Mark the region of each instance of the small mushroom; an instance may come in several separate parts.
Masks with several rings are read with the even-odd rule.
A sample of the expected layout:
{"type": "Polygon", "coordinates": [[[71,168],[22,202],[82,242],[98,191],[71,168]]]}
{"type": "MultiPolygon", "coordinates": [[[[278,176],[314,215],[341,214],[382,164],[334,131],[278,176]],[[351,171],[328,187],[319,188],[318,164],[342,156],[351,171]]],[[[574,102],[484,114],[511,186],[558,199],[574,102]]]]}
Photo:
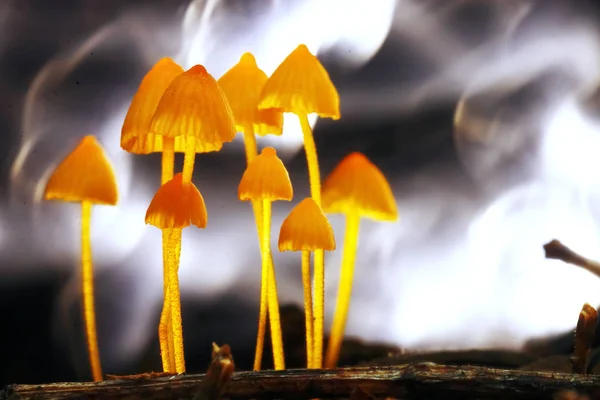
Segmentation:
{"type": "Polygon", "coordinates": [[[45,188],[44,195],[44,200],[55,200],[67,202],[80,202],[82,207],[81,228],[81,249],[83,310],[90,364],[94,381],[102,381],[102,372],[97,339],[94,300],[94,282],[91,240],[91,213],[93,204],[116,205],[118,200],[118,192],[115,174],[110,162],[103,149],[94,136],[89,135],[84,137],[68,156],[58,165],[50,177],[45,188]]]}
{"type": "Polygon", "coordinates": [[[354,152],[344,158],[331,173],[323,183],[323,208],[326,213],[340,213],[346,215],[346,224],[341,271],[338,292],[336,308],[328,345],[325,362],[325,368],[334,368],[338,360],[348,314],[354,273],[354,267],[358,243],[360,218],[365,217],[379,221],[396,221],[398,217],[397,205],[389,184],[381,171],[361,153],[354,152]]]}
{"type": "MultiPolygon", "coordinates": [[[[158,152],[162,152],[162,172],[161,185],[173,178],[173,172],[175,145],[175,139],[151,131],[151,121],[162,96],[173,80],[184,72],[183,68],[166,56],[158,61],[143,78],[132,100],[123,124],[121,134],[121,147],[128,152],[135,154],[148,154],[158,152]]],[[[178,151],[184,152],[184,142],[180,137],[177,143],[178,151]]]]}
{"type": "MultiPolygon", "coordinates": [[[[184,72],[183,68],[174,62],[171,58],[166,57],[160,59],[143,78],[136,93],[133,98],[124,121],[121,133],[121,147],[129,153],[138,154],[148,154],[161,151],[161,185],[173,178],[175,145],[180,153],[185,150],[182,138],[163,137],[150,131],[151,120],[161,97],[173,79],[184,72]]],[[[164,372],[175,372],[172,337],[170,323],[170,318],[167,265],[166,258],[168,250],[166,246],[168,239],[169,231],[164,229],[162,238],[163,252],[163,307],[160,318],[158,332],[162,363],[164,372]]]]}
{"type": "Polygon", "coordinates": [[[203,153],[219,151],[222,147],[223,143],[232,141],[236,134],[232,112],[224,93],[214,78],[200,65],[196,65],[175,78],[170,84],[162,96],[151,121],[151,131],[156,134],[175,139],[182,138],[185,147],[183,173],[182,178],[184,182],[191,182],[193,172],[196,153],[203,153]]]}
{"type": "MultiPolygon", "coordinates": [[[[282,200],[292,201],[293,191],[288,172],[282,162],[278,157],[274,148],[268,147],[250,162],[241,179],[238,189],[238,198],[243,201],[260,201],[262,205],[262,214],[263,220],[262,224],[261,241],[262,270],[261,291],[266,286],[267,294],[274,362],[275,369],[282,371],[285,367],[276,283],[275,271],[271,256],[271,206],[273,201],[282,200]]],[[[263,314],[267,309],[260,309],[263,314]]],[[[259,321],[263,316],[259,314],[259,321]]]]}
{"type": "Polygon", "coordinates": [[[238,63],[226,72],[218,81],[227,98],[234,117],[236,130],[243,133],[247,160],[249,163],[257,154],[257,148],[255,134],[262,136],[269,134],[281,135],[283,127],[283,115],[281,111],[275,109],[259,110],[258,104],[262,90],[269,77],[257,66],[254,56],[247,52],[242,55],[238,63]]]}
{"type": "Polygon", "coordinates": [[[314,341],[310,263],[310,253],[316,250],[334,251],[336,246],[332,228],[327,218],[321,209],[312,198],[306,198],[294,208],[283,222],[280,231],[278,246],[279,251],[302,251],[302,278],[304,294],[304,299],[306,334],[307,368],[314,368],[314,341]]]}
{"type": "MultiPolygon", "coordinates": [[[[283,125],[283,114],[279,111],[274,109],[264,110],[258,110],[258,103],[261,91],[268,78],[266,74],[258,68],[254,56],[250,53],[244,53],[237,64],[225,73],[218,81],[228,100],[232,110],[237,131],[243,133],[247,161],[248,165],[257,155],[257,147],[255,133],[262,136],[268,134],[281,135],[283,125]]],[[[261,288],[260,301],[260,316],[253,369],[256,371],[260,370],[261,366],[266,326],[267,306],[267,286],[265,285],[261,288]]],[[[259,241],[262,236],[262,202],[253,200],[252,204],[259,241]]]]}
{"type": "MultiPolygon", "coordinates": [[[[275,109],[296,114],[299,119],[303,134],[304,146],[307,159],[311,196],[320,207],[321,205],[321,181],[317,153],[312,130],[308,121],[308,114],[315,113],[321,117],[336,120],[340,118],[340,102],[338,93],[327,72],[316,56],[310,53],[306,45],[301,44],[285,58],[267,81],[262,91],[258,109],[275,109]]],[[[323,343],[324,301],[324,252],[318,249],[314,254],[315,262],[315,306],[314,310],[315,318],[315,364],[318,369],[322,366],[323,343]]]]}
{"type": "Polygon", "coordinates": [[[185,365],[179,284],[178,272],[181,248],[182,229],[192,224],[200,228],[205,228],[207,223],[207,213],[203,197],[194,184],[190,182],[184,182],[182,173],[178,173],[174,177],[159,188],[148,207],[145,218],[146,223],[169,232],[167,246],[167,264],[169,300],[170,304],[173,341],[173,351],[175,362],[175,372],[180,373],[185,372],[185,365]]]}

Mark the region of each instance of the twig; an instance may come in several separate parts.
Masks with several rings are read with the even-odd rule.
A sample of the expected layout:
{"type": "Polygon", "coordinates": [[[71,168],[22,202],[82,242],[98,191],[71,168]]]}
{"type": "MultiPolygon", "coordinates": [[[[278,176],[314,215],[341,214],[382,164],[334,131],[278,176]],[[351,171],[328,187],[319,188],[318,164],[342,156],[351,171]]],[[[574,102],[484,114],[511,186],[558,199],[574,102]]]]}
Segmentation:
{"type": "Polygon", "coordinates": [[[574,354],[571,360],[574,373],[587,373],[588,361],[588,357],[595,335],[598,314],[595,308],[587,303],[585,303],[580,313],[575,333],[574,344],[574,354]]]}
{"type": "Polygon", "coordinates": [[[202,381],[201,386],[192,400],[218,400],[222,395],[234,372],[235,368],[229,345],[224,345],[220,347],[213,343],[212,360],[207,372],[202,381]]]}
{"type": "MultiPolygon", "coordinates": [[[[558,391],[574,390],[593,399],[600,398],[600,376],[588,375],[496,369],[479,367],[437,365],[430,363],[417,363],[405,365],[324,370],[290,370],[235,373],[222,396],[233,399],[248,399],[252,398],[273,399],[349,398],[358,386],[365,392],[378,398],[389,397],[400,399],[435,398],[446,399],[551,399],[558,391]]],[[[7,388],[0,399],[72,399],[76,398],[150,400],[172,398],[191,398],[203,379],[205,375],[183,375],[172,378],[163,377],[151,379],[108,381],[96,383],[60,383],[44,385],[14,385],[7,388]]]]}
{"type": "Polygon", "coordinates": [[[556,239],[555,239],[543,246],[545,251],[545,257],[549,259],[555,259],[578,266],[585,269],[599,277],[600,277],[600,263],[586,258],[576,253],[556,239]]]}

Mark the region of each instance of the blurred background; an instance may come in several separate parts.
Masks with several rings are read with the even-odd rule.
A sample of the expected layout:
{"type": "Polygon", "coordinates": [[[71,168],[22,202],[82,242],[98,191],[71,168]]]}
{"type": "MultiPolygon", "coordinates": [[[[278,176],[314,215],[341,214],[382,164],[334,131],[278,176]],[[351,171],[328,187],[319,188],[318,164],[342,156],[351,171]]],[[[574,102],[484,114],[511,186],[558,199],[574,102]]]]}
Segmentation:
{"type": "MultiPolygon", "coordinates": [[[[341,95],[341,121],[316,120],[315,135],[323,179],[348,152],[361,151],[384,172],[395,192],[401,219],[396,223],[363,222],[347,334],[368,343],[380,343],[413,351],[485,348],[518,350],[530,339],[572,331],[582,304],[600,304],[600,279],[576,267],[544,259],[542,245],[555,237],[588,257],[600,259],[600,93],[600,9],[595,0],[194,0],[1,0],[0,5],[0,117],[4,143],[0,151],[0,385],[90,379],[80,312],[79,271],[79,207],[40,200],[49,172],[85,134],[96,134],[115,165],[121,198],[117,207],[95,207],[92,225],[100,351],[105,374],[128,374],[161,370],[156,329],[163,296],[159,229],[144,224],[144,212],[159,184],[160,155],[134,156],[119,149],[120,130],[128,106],[142,77],[159,58],[169,56],[185,68],[201,63],[216,79],[237,62],[243,52],[251,51],[267,75],[300,43],[306,43],[327,68],[341,95]]],[[[206,230],[185,229],[180,270],[186,354],[189,372],[200,372],[208,365],[211,341],[230,344],[240,369],[251,367],[258,311],[260,257],[250,205],[236,200],[237,186],[245,166],[242,138],[224,146],[220,153],[198,155],[194,179],[205,198],[210,219],[206,230]]],[[[260,139],[259,146],[275,146],[290,172],[295,192],[294,201],[273,205],[273,236],[292,207],[309,194],[305,157],[297,119],[286,118],[284,136],[260,139]]],[[[299,254],[275,254],[281,304],[302,306],[299,254]]],[[[339,249],[327,255],[327,327],[333,314],[344,229],[343,217],[331,216],[339,249]]]]}

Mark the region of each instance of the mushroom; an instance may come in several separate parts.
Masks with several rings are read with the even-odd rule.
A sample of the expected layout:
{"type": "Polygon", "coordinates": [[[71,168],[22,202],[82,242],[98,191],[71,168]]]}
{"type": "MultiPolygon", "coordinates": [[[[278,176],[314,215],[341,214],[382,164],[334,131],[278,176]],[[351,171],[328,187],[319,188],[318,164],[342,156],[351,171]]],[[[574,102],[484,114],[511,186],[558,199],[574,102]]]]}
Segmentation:
{"type": "MultiPolygon", "coordinates": [[[[247,164],[251,162],[257,154],[256,134],[263,136],[267,134],[281,135],[283,124],[283,114],[276,109],[258,110],[257,106],[261,91],[268,78],[266,74],[258,68],[254,56],[250,53],[244,53],[237,64],[227,71],[218,81],[228,100],[234,116],[236,130],[243,133],[247,164]]],[[[257,338],[253,370],[260,371],[263,351],[266,326],[267,306],[267,276],[265,270],[261,280],[260,308],[257,338]]],[[[262,205],[260,201],[253,201],[252,204],[260,245],[262,217],[262,205]]]]}
{"type": "Polygon", "coordinates": [[[118,200],[118,192],[114,170],[103,149],[94,136],[89,135],[84,137],[73,150],[56,168],[50,177],[45,188],[44,195],[44,200],[56,200],[68,202],[80,202],[82,215],[81,220],[81,249],[83,310],[90,364],[94,381],[101,381],[103,376],[101,366],[97,338],[94,303],[94,283],[91,242],[91,213],[93,204],[116,205],[118,200]]]}
{"type": "Polygon", "coordinates": [[[148,207],[145,218],[146,223],[170,232],[167,245],[167,268],[169,288],[169,300],[170,304],[175,364],[176,373],[185,373],[185,366],[181,311],[178,272],[181,248],[182,229],[192,224],[200,228],[205,228],[207,223],[207,212],[202,195],[193,183],[183,181],[183,173],[179,173],[159,188],[148,207]]]}
{"type": "MultiPolygon", "coordinates": [[[[308,121],[308,114],[315,113],[319,116],[336,120],[340,119],[339,102],[339,95],[326,70],[315,56],[311,54],[306,45],[301,44],[287,56],[270,77],[264,86],[259,104],[259,109],[275,109],[296,114],[299,119],[303,134],[304,144],[308,167],[311,195],[317,204],[321,207],[321,181],[316,148],[312,131],[308,121]]],[[[315,367],[320,368],[322,364],[323,346],[324,300],[324,254],[322,250],[317,250],[314,255],[315,261],[315,271],[314,275],[315,285],[315,367]]]]}
{"type": "MultiPolygon", "coordinates": [[[[235,129],[231,110],[223,92],[212,76],[200,65],[196,65],[173,79],[164,92],[159,101],[150,123],[150,130],[156,141],[163,140],[165,144],[169,139],[174,145],[174,150],[178,152],[184,151],[184,163],[182,177],[183,183],[191,183],[196,153],[202,153],[218,151],[222,148],[223,143],[232,141],[235,135],[235,129]]],[[[165,240],[170,233],[163,231],[163,242],[173,243],[171,239],[165,240]]],[[[164,253],[168,253],[171,249],[165,249],[164,253]]],[[[168,287],[176,287],[169,283],[168,287]]],[[[174,336],[176,328],[172,328],[174,336]]]]}
{"type": "MultiPolygon", "coordinates": [[[[162,152],[161,171],[161,185],[172,179],[174,170],[174,158],[175,146],[180,153],[185,150],[182,138],[175,139],[156,134],[150,131],[151,120],[162,95],[174,78],[184,72],[183,68],[174,62],[171,58],[166,57],[160,59],[143,78],[126,114],[121,133],[121,148],[132,154],[148,154],[156,152],[162,152]]],[[[163,307],[160,318],[158,332],[162,363],[164,372],[174,372],[174,362],[172,336],[170,325],[170,318],[167,263],[166,257],[168,250],[165,246],[168,241],[169,230],[164,230],[162,235],[163,255],[163,278],[164,292],[163,307]]]]}
{"type": "Polygon", "coordinates": [[[175,78],[169,85],[159,101],[151,122],[150,130],[157,135],[183,140],[184,152],[183,181],[187,183],[191,182],[193,172],[196,153],[203,153],[219,151],[222,147],[223,143],[232,141],[236,134],[232,112],[224,93],[216,81],[206,70],[202,65],[196,65],[175,78]]]}
{"type": "Polygon", "coordinates": [[[148,154],[158,152],[162,152],[162,170],[161,185],[173,178],[175,146],[179,152],[185,151],[185,144],[182,138],[175,138],[161,135],[151,131],[151,121],[160,100],[165,91],[174,79],[185,71],[170,58],[165,57],[158,61],[143,78],[132,100],[124,121],[121,133],[121,147],[128,152],[135,154],[148,154]]]}
{"type": "Polygon", "coordinates": [[[283,127],[283,113],[277,109],[259,110],[258,105],[261,92],[268,79],[267,75],[257,66],[254,56],[247,52],[242,55],[238,63],[226,72],[218,81],[229,102],[235,122],[236,131],[243,133],[247,160],[249,163],[257,154],[257,148],[255,134],[262,136],[269,134],[281,135],[283,127]]]}
{"type": "Polygon", "coordinates": [[[365,217],[379,221],[396,221],[398,217],[397,205],[389,184],[380,170],[361,153],[353,152],[344,158],[331,173],[323,183],[323,208],[326,213],[340,213],[346,215],[346,223],[342,262],[336,307],[326,355],[325,366],[330,369],[336,366],[338,359],[348,314],[354,271],[354,267],[358,241],[360,218],[365,217]]]}
{"type": "Polygon", "coordinates": [[[307,360],[307,368],[314,368],[314,343],[311,278],[310,267],[310,251],[321,250],[333,251],[336,246],[332,227],[322,210],[312,198],[306,198],[294,208],[283,222],[280,231],[278,246],[279,251],[302,251],[302,277],[304,296],[307,360]]]}
{"type": "MultiPolygon", "coordinates": [[[[293,191],[289,175],[283,163],[278,157],[274,148],[268,147],[263,149],[261,153],[250,162],[241,179],[238,189],[238,198],[243,201],[260,201],[262,205],[262,229],[261,236],[262,276],[267,276],[266,284],[274,363],[275,369],[280,370],[285,369],[285,363],[283,349],[274,265],[271,258],[271,206],[273,201],[282,200],[292,201],[293,191]]],[[[261,283],[261,291],[264,290],[264,279],[261,283]]]]}

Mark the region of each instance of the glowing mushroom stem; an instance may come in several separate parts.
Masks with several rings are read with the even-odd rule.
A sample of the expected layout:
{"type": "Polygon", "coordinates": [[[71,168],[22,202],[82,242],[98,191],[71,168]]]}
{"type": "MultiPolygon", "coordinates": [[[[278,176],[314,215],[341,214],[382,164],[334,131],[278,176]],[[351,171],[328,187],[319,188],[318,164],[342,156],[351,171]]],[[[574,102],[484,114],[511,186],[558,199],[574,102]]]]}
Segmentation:
{"type": "Polygon", "coordinates": [[[91,243],[91,224],[92,202],[84,200],[82,203],[81,236],[82,266],[82,282],[83,302],[84,318],[86,330],[87,343],[91,368],[94,381],[102,381],[102,374],[97,337],[94,303],[94,280],[91,243]]]}
{"type": "MultiPolygon", "coordinates": [[[[314,254],[314,261],[315,265],[314,274],[315,287],[314,304],[314,315],[315,319],[314,328],[314,368],[322,368],[323,349],[324,301],[324,250],[316,250],[314,254]]],[[[317,205],[321,206],[321,183],[317,152],[312,130],[308,121],[307,115],[298,115],[303,134],[304,144],[308,167],[311,196],[317,205]]]]}
{"type": "Polygon", "coordinates": [[[161,163],[161,185],[169,181],[173,178],[174,174],[174,138],[164,136],[163,139],[163,147],[161,163]]]}
{"type": "Polygon", "coordinates": [[[325,284],[324,257],[324,250],[315,250],[314,253],[314,357],[314,368],[322,368],[323,354],[324,319],[324,313],[325,293],[324,288],[325,284]]]}
{"type": "Polygon", "coordinates": [[[257,144],[256,139],[253,128],[251,124],[245,127],[243,136],[244,140],[245,151],[246,153],[247,163],[250,163],[257,154],[257,144]]]}
{"type": "Polygon", "coordinates": [[[317,152],[312,130],[306,115],[299,115],[298,117],[301,125],[303,136],[304,146],[306,154],[309,176],[311,196],[317,205],[321,206],[321,183],[317,152]]]}
{"type": "Polygon", "coordinates": [[[270,246],[271,236],[271,200],[262,200],[262,207],[263,218],[262,229],[262,244],[261,248],[262,252],[262,266],[263,274],[266,269],[268,275],[267,280],[267,292],[269,316],[273,353],[274,364],[275,370],[281,370],[285,369],[285,364],[278,301],[276,280],[274,266],[271,257],[271,250],[270,246]]]}
{"type": "Polygon", "coordinates": [[[259,320],[255,353],[253,368],[254,371],[259,371],[261,368],[262,359],[264,347],[264,341],[266,329],[266,323],[268,303],[267,301],[268,297],[268,266],[266,269],[263,261],[261,276],[260,303],[259,310],[259,320]]]}
{"type": "Polygon", "coordinates": [[[169,282],[169,275],[167,259],[168,250],[167,246],[170,230],[166,229],[162,231],[163,243],[163,291],[164,293],[163,308],[160,316],[158,332],[162,364],[164,372],[174,372],[173,338],[172,334],[171,325],[169,282]]]}
{"type": "Polygon", "coordinates": [[[195,139],[192,137],[186,137],[186,141],[184,157],[184,161],[182,173],[182,182],[185,184],[191,182],[194,169],[195,159],[196,154],[195,147],[195,139]]]}
{"type": "MultiPolygon", "coordinates": [[[[171,325],[170,301],[169,292],[169,276],[167,256],[168,252],[168,245],[170,233],[170,229],[163,229],[162,234],[163,258],[163,276],[164,294],[163,307],[160,318],[158,331],[162,363],[164,372],[174,372],[175,362],[173,351],[173,339],[171,325]]],[[[166,136],[163,139],[163,147],[161,164],[161,185],[171,180],[174,174],[174,139],[166,136]]]]}
{"type": "Polygon", "coordinates": [[[313,368],[314,348],[314,338],[313,315],[312,294],[310,266],[310,251],[302,251],[302,277],[304,296],[305,322],[306,328],[306,344],[307,364],[307,368],[313,368]]]}
{"type": "MultiPolygon", "coordinates": [[[[173,338],[173,348],[175,367],[175,372],[180,373],[185,372],[185,365],[182,324],[181,309],[178,274],[181,246],[182,229],[178,228],[171,229],[167,245],[168,283],[168,293],[171,311],[171,330],[173,338]]],[[[192,138],[187,138],[186,142],[182,175],[182,183],[187,184],[191,183],[195,160],[195,140],[192,138]]]]}
{"type": "Polygon", "coordinates": [[[340,351],[348,315],[352,288],[359,233],[360,217],[359,213],[349,213],[346,218],[346,228],[342,262],[335,313],[326,354],[325,363],[325,368],[335,368],[339,359],[340,351]]]}
{"type": "MultiPolygon", "coordinates": [[[[268,269],[264,267],[264,262],[261,274],[261,281],[259,313],[259,318],[253,370],[258,371],[261,369],[262,359],[264,348],[264,343],[266,328],[266,324],[268,304],[268,269]]],[[[248,124],[245,128],[243,134],[247,163],[248,164],[257,156],[257,144],[252,124],[248,124]]],[[[259,201],[252,201],[253,211],[259,239],[259,244],[262,250],[262,203],[259,201]]]]}
{"type": "Polygon", "coordinates": [[[169,293],[171,314],[171,318],[175,364],[175,369],[177,373],[181,373],[185,372],[185,365],[183,341],[182,322],[180,298],[178,273],[181,248],[181,244],[182,228],[173,228],[169,237],[168,251],[167,256],[169,279],[169,293]]]}

